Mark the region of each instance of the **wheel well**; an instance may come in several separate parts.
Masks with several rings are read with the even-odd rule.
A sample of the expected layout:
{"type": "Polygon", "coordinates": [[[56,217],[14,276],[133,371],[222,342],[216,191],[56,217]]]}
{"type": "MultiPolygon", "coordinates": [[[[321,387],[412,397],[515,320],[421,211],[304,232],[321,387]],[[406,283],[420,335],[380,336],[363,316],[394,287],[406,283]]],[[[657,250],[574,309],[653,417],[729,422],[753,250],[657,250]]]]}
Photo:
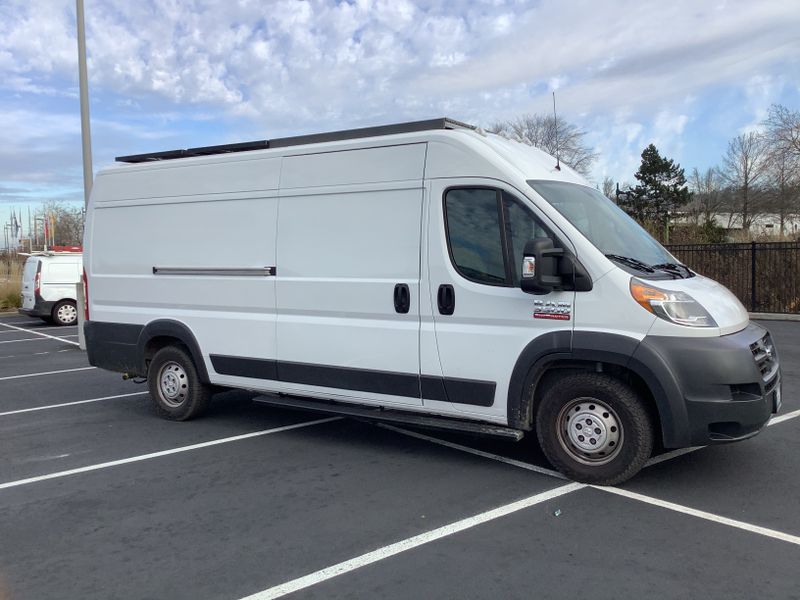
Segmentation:
{"type": "Polygon", "coordinates": [[[176,346],[182,348],[191,356],[191,353],[188,347],[179,339],[175,337],[162,335],[151,338],[145,345],[143,354],[145,373],[147,372],[150,363],[157,352],[163,348],[169,346],[176,346]]]}
{"type": "Polygon", "coordinates": [[[531,429],[533,425],[533,419],[542,396],[548,386],[560,377],[570,373],[591,371],[605,374],[626,384],[632,388],[640,398],[644,399],[643,403],[651,419],[658,444],[662,444],[662,430],[660,417],[654,396],[644,380],[635,372],[621,365],[598,361],[558,360],[547,364],[538,376],[534,375],[531,389],[533,394],[530,414],[531,418],[531,429]]]}

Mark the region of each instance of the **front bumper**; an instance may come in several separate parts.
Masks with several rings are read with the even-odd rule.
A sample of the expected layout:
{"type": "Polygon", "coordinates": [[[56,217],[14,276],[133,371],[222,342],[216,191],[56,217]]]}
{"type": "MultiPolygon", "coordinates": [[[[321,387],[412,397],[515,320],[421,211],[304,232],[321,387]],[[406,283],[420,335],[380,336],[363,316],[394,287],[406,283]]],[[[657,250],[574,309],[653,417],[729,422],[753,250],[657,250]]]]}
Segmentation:
{"type": "Polygon", "coordinates": [[[673,415],[681,415],[686,427],[681,445],[703,445],[736,441],[749,438],[758,433],[780,407],[781,373],[777,352],[767,331],[752,322],[747,328],[734,334],[712,338],[681,338],[646,336],[642,343],[646,350],[660,356],[678,392],[670,399],[671,403],[683,403],[682,407],[674,406],[673,415]]]}

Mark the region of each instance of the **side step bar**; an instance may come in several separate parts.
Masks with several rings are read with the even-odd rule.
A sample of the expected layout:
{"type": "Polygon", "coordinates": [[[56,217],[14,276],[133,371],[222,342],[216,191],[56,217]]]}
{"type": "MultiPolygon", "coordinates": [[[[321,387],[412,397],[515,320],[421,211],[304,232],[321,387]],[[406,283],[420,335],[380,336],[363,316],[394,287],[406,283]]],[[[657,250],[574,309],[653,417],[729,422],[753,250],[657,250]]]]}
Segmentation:
{"type": "Polygon", "coordinates": [[[355,405],[308,400],[291,396],[268,396],[262,395],[254,398],[254,402],[280,407],[329,413],[370,420],[405,424],[419,427],[451,430],[469,433],[503,438],[515,441],[522,439],[524,431],[497,425],[441,417],[422,415],[416,413],[378,408],[366,407],[355,405]]]}

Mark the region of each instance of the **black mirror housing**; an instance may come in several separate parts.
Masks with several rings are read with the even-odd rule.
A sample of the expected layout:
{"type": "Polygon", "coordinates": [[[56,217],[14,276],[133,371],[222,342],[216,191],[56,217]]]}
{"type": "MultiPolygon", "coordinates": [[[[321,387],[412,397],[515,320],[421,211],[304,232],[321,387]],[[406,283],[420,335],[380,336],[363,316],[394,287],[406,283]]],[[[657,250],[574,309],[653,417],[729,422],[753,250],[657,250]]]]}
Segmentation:
{"type": "Polygon", "coordinates": [[[553,241],[549,238],[533,238],[527,242],[523,251],[523,261],[520,286],[524,292],[539,295],[546,294],[555,289],[581,291],[590,291],[593,286],[591,278],[585,268],[574,256],[563,249],[554,247],[553,241]]]}
{"type": "Polygon", "coordinates": [[[564,255],[564,249],[554,247],[553,242],[550,238],[540,237],[527,242],[523,251],[523,271],[520,284],[523,291],[534,294],[545,294],[562,285],[562,278],[559,274],[558,258],[564,255]]]}

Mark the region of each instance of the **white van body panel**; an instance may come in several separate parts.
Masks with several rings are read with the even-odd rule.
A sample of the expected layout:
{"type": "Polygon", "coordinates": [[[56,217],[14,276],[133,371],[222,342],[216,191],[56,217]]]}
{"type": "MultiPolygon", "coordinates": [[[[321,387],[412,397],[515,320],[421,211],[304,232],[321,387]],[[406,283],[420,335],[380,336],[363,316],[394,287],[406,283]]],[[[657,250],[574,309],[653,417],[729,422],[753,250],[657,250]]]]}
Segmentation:
{"type": "MultiPolygon", "coordinates": [[[[419,334],[420,228],[423,200],[424,143],[400,146],[288,157],[282,174],[280,208],[277,232],[277,259],[278,361],[311,370],[313,365],[401,374],[416,378],[419,372],[419,334]],[[398,314],[394,309],[393,290],[398,283],[408,286],[412,302],[408,313],[398,314]],[[381,183],[366,187],[370,180],[381,183]]],[[[421,405],[421,397],[362,391],[339,392],[339,396],[377,403],[421,405]]],[[[293,384],[292,392],[313,395],[319,386],[293,384]]]]}
{"type": "MultiPolygon", "coordinates": [[[[120,323],[143,324],[166,315],[187,325],[195,334],[202,348],[224,355],[243,355],[261,358],[275,358],[275,278],[173,275],[154,275],[153,268],[210,269],[235,267],[255,269],[275,264],[275,243],[264,231],[276,228],[278,201],[276,190],[243,194],[226,194],[222,197],[197,196],[163,197],[157,202],[150,198],[143,201],[97,202],[87,225],[87,239],[93,246],[105,250],[89,254],[87,264],[91,279],[90,314],[92,319],[120,323]],[[246,246],[237,243],[237,239],[249,240],[246,246]]],[[[147,170],[138,170],[135,176],[144,183],[148,181],[147,170]]],[[[125,184],[135,188],[136,177],[125,177],[125,184]]],[[[117,181],[111,180],[111,196],[115,197],[117,181]]],[[[105,178],[97,176],[101,186],[107,185],[105,178]]],[[[195,173],[195,185],[199,185],[199,174],[195,173]]],[[[210,351],[202,354],[207,362],[210,351]]],[[[149,187],[148,193],[161,193],[149,187]]]]}

